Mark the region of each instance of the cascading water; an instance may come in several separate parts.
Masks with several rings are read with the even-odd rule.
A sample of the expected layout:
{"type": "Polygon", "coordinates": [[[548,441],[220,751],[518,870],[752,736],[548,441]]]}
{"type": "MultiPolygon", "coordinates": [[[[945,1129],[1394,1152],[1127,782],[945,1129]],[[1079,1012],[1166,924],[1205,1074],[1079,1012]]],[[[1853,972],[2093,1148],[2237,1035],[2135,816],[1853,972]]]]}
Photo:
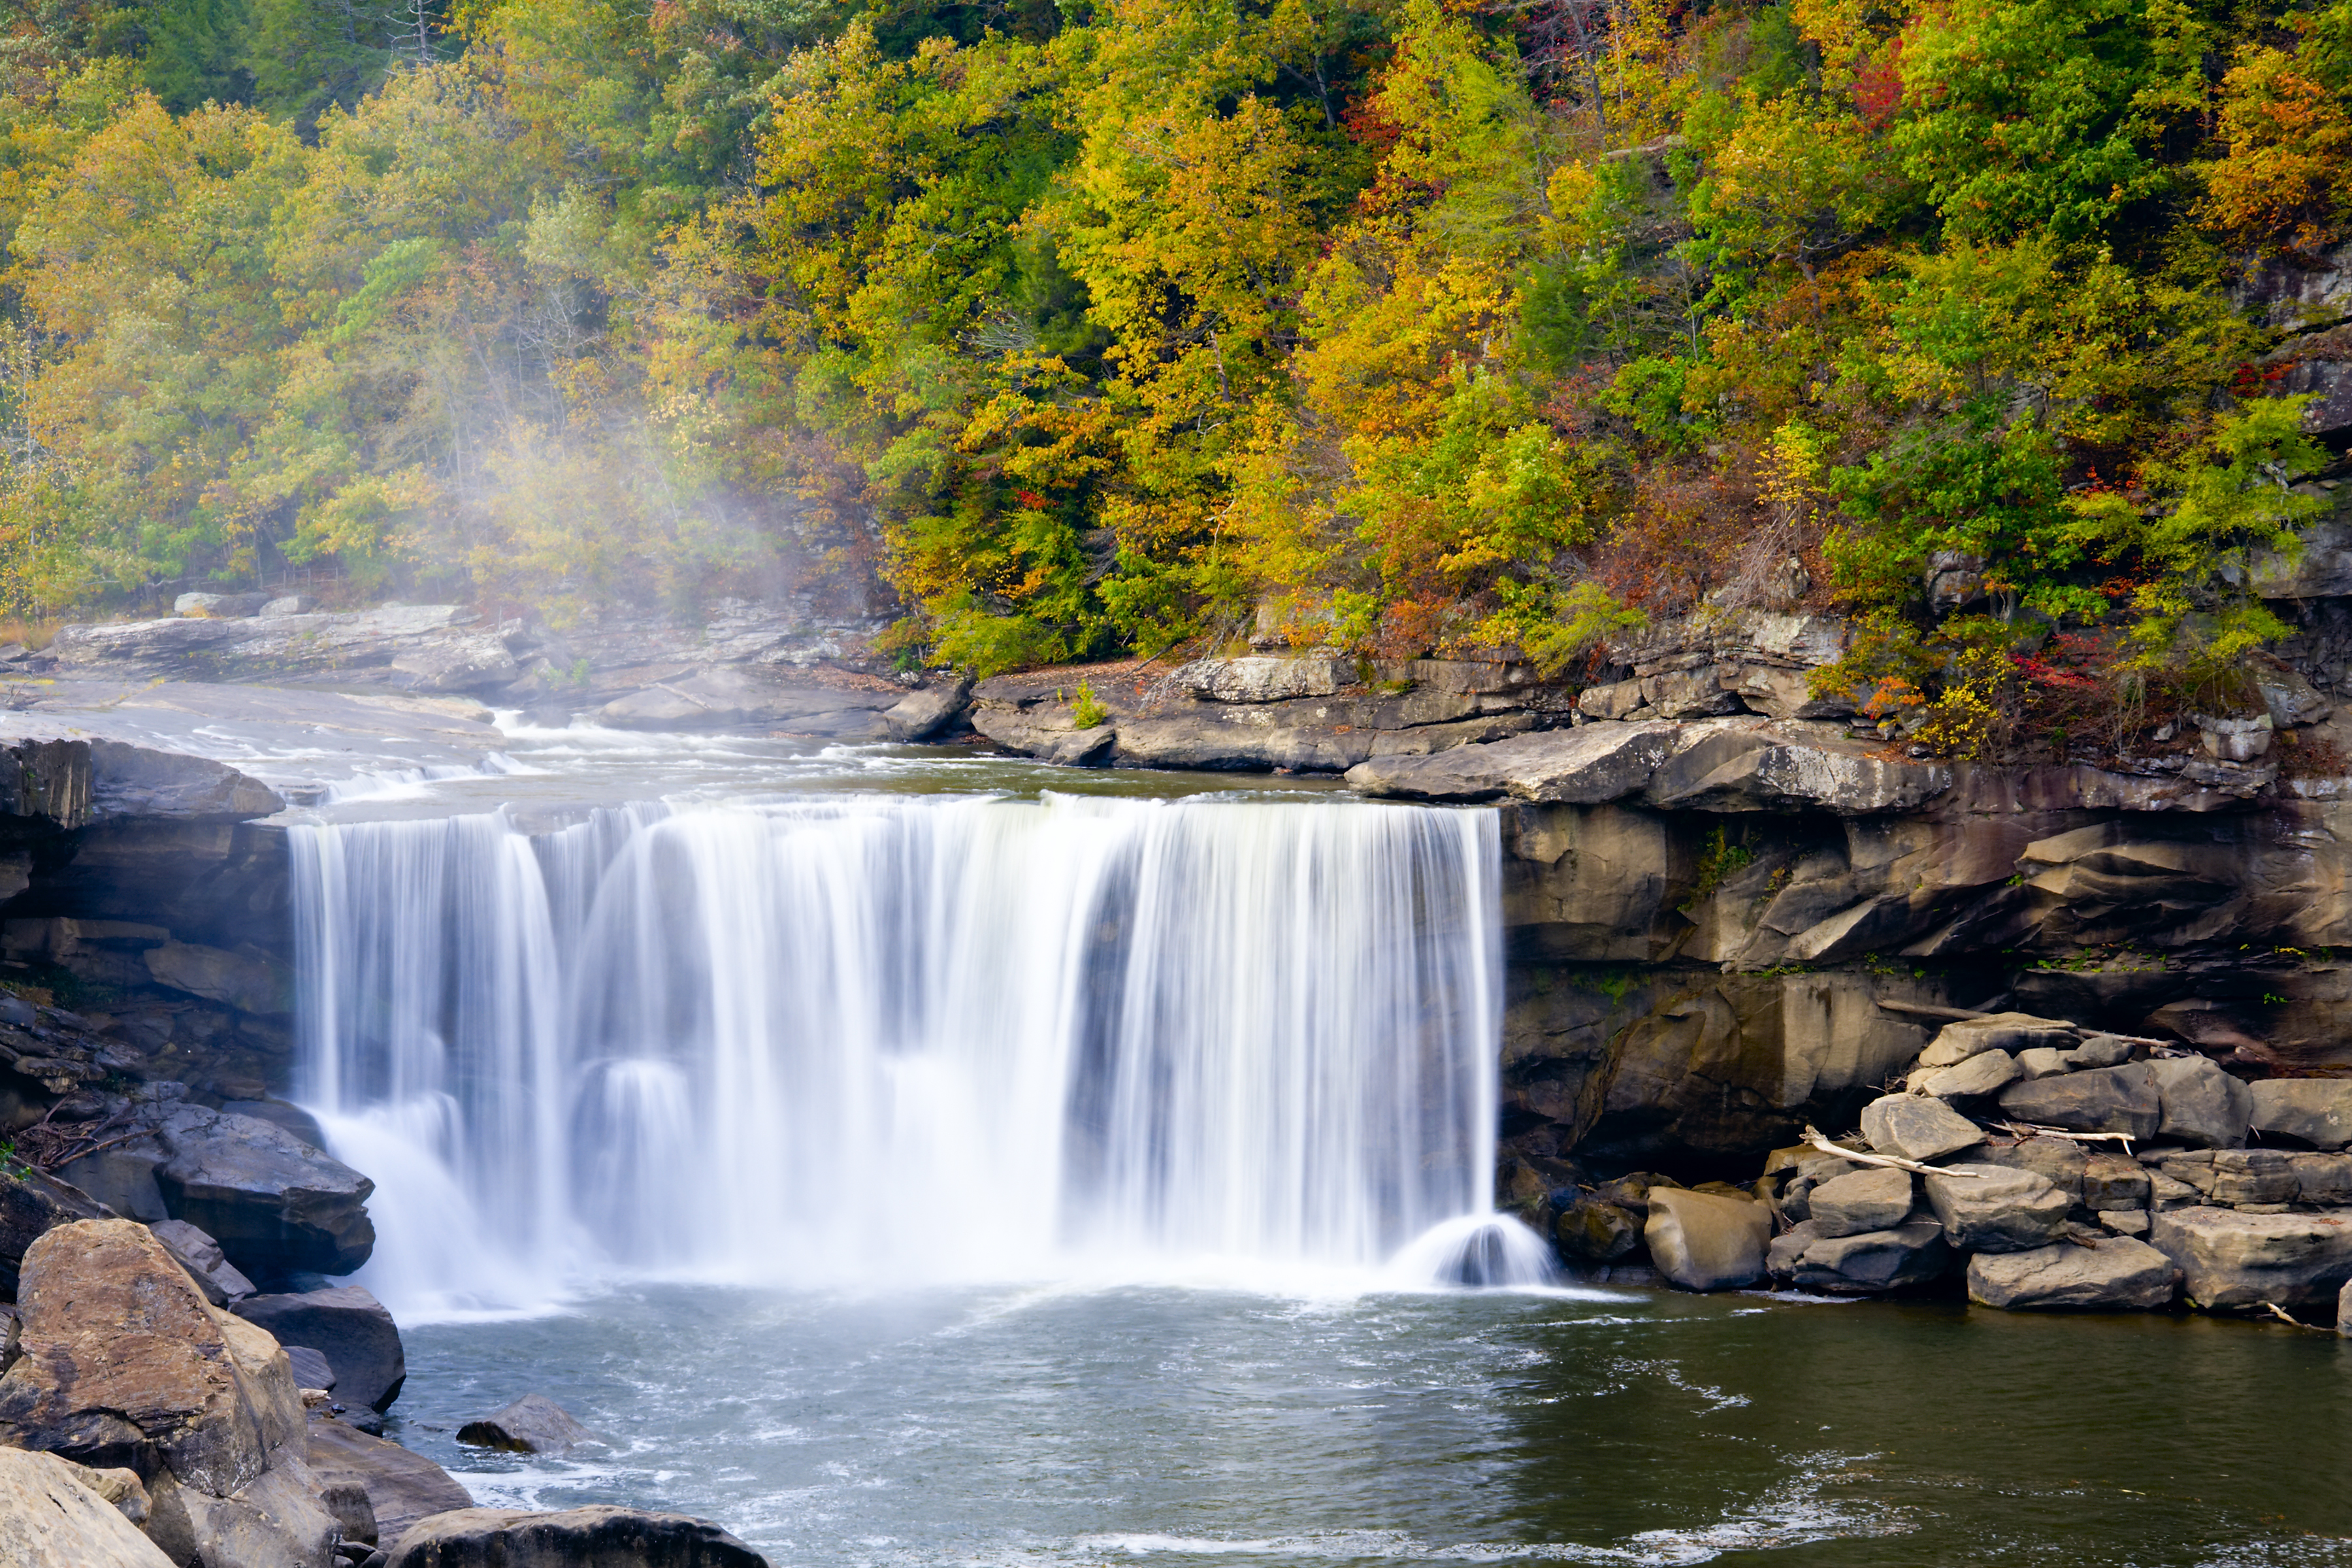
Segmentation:
{"type": "Polygon", "coordinates": [[[1362,1268],[1449,1220],[1468,1236],[1433,1266],[1444,1279],[1492,1283],[1521,1266],[1487,1223],[1500,1006],[1496,827],[1493,814],[1338,804],[1104,801],[1050,795],[1042,799],[834,797],[688,811],[604,810],[558,832],[527,835],[502,816],[297,827],[304,1092],[343,1154],[378,1179],[379,1255],[363,1277],[411,1315],[537,1300],[553,1279],[614,1271],[801,1281],[1016,1277],[1201,1258],[1362,1268]]]}

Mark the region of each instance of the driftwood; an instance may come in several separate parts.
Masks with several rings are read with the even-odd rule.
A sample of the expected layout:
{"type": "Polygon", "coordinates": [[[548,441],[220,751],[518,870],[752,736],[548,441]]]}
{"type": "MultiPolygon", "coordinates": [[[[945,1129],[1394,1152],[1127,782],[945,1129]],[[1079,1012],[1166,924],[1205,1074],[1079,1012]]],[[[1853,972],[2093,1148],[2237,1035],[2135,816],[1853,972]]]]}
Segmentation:
{"type": "Polygon", "coordinates": [[[2289,1314],[2274,1303],[2266,1301],[2259,1304],[2280,1321],[2294,1327],[2309,1331],[2332,1333],[2336,1331],[2318,1325],[2303,1322],[2289,1314]]]}
{"type": "Polygon", "coordinates": [[[1851,1150],[1837,1144],[1813,1127],[1808,1125],[1803,1131],[1803,1141],[1817,1149],[1862,1164],[1897,1169],[1922,1174],[1937,1174],[1958,1178],[1976,1179],[1979,1173],[1937,1167],[1902,1158],[1851,1150]]]}
{"type": "Polygon", "coordinates": [[[2018,1137],[2047,1137],[2079,1142],[2116,1142],[2122,1144],[2126,1154],[2130,1152],[2130,1134],[2109,1132],[2081,1132],[2047,1126],[2012,1121],[1994,1121],[1980,1124],[1999,1129],[2018,1137]]]}

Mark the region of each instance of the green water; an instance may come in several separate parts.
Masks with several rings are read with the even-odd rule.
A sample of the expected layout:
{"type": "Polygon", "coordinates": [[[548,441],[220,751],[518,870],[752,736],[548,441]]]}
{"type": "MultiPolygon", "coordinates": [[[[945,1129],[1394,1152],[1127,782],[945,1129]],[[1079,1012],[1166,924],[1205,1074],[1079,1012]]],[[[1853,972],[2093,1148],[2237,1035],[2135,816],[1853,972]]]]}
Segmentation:
{"type": "MultiPolygon", "coordinates": [[[[2052,1317],[2000,1314],[1953,1304],[1828,1303],[1665,1293],[1381,1295],[1311,1300],[1180,1288],[983,1289],[852,1298],[665,1286],[610,1293],[551,1318],[414,1328],[397,1436],[457,1471],[481,1500],[551,1507],[610,1500],[715,1517],[782,1564],[1318,1564],[1432,1562],[1808,1565],[1872,1568],[1935,1564],[2352,1565],[2352,1343],[2277,1326],[2167,1316],[2052,1317]],[[613,1440],[614,1451],[562,1462],[481,1456],[453,1442],[459,1422],[529,1390],[549,1394],[613,1440]]],[[[925,1223],[953,1223],[947,1201],[925,1223]]]]}

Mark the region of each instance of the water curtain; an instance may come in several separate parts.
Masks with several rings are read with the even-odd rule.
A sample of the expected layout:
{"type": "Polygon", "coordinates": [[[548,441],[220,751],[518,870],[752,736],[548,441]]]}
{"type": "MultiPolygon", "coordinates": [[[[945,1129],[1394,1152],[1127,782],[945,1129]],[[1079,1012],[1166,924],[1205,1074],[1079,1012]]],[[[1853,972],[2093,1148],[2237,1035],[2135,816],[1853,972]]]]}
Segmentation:
{"type": "Polygon", "coordinates": [[[803,1280],[1011,1277],[1087,1259],[1204,1257],[1356,1266],[1378,1262],[1433,1225],[1488,1208],[1500,1014],[1496,821],[1493,814],[1327,803],[1104,800],[1047,795],[1039,800],[834,796],[698,810],[603,809],[572,827],[530,835],[503,816],[297,827],[293,842],[300,961],[300,1093],[324,1114],[340,1149],[380,1182],[378,1283],[400,1293],[513,1294],[530,1280],[611,1271],[803,1280]]]}

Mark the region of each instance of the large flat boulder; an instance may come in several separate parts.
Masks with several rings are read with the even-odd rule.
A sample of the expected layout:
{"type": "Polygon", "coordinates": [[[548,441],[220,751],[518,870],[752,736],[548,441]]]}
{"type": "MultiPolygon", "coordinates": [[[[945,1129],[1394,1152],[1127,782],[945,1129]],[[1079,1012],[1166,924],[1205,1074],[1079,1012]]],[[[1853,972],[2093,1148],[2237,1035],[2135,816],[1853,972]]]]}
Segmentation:
{"type": "Polygon", "coordinates": [[[2123,1133],[2136,1140],[2153,1138],[2161,1121],[2162,1107],[2158,1078],[2149,1064],[2140,1063],[2076,1072],[2013,1084],[2000,1095],[1999,1105],[2006,1115],[2026,1122],[2076,1131],[2123,1133]]]}
{"type": "Polygon", "coordinates": [[[2083,1201],[2089,1156],[2083,1146],[2071,1141],[2052,1137],[2034,1137],[2014,1141],[1990,1141],[1969,1153],[1970,1162],[2000,1165],[2039,1174],[2072,1201],[2083,1201]]]}
{"type": "Polygon", "coordinates": [[[1928,1283],[1948,1272],[1952,1257],[1938,1223],[1922,1218],[1875,1231],[1839,1236],[1823,1235],[1813,1221],[1802,1222],[1772,1241],[1769,1258],[1770,1271],[1800,1288],[1834,1294],[1873,1294],[1928,1283]]]}
{"type": "Polygon", "coordinates": [[[2048,1245],[2063,1233],[2072,1204],[2069,1196],[2034,1172],[1987,1163],[1959,1163],[1924,1178],[1927,1198],[1951,1245],[1965,1250],[1997,1252],[2024,1251],[2048,1245]]]}
{"type": "Polygon", "coordinates": [[[2250,1214],[2200,1205],[2153,1215],[2148,1240],[2182,1269],[2184,1295],[2195,1306],[2209,1310],[2252,1309],[2273,1304],[2290,1309],[2332,1303],[2352,1274],[2352,1215],[2306,1213],[2250,1214]]]}
{"type": "Polygon", "coordinates": [[[173,1568],[171,1560],[111,1502],[92,1487],[90,1471],[49,1454],[0,1447],[0,1563],[14,1568],[173,1568]]]}
{"type": "Polygon", "coordinates": [[[347,1406],[366,1405],[380,1411],[388,1410],[398,1395],[405,1376],[404,1354],[398,1329],[387,1310],[368,1291],[352,1285],[298,1293],[255,1295],[235,1304],[235,1314],[267,1330],[283,1344],[305,1345],[320,1352],[334,1371],[338,1397],[347,1406]]]}
{"type": "Polygon", "coordinates": [[[1913,1089],[1931,1097],[1948,1100],[1974,1100],[1994,1095],[2021,1076],[2021,1070],[2015,1058],[2003,1050],[1994,1049],[1976,1053],[1964,1061],[1951,1067],[1928,1069],[1914,1078],[1913,1089]]]}
{"type": "Polygon", "coordinates": [[[1933,1161],[1983,1142],[1983,1131],[1940,1100],[1898,1093],[1882,1097],[1865,1107],[1861,1116],[1861,1130],[1874,1151],[1917,1162],[1933,1161]]]}
{"type": "Polygon", "coordinates": [[[1481,744],[1465,745],[1427,756],[1376,756],[1349,770],[1346,781],[1352,789],[1370,795],[1453,801],[1478,801],[1507,796],[1537,803],[1593,805],[1622,799],[1640,791],[1671,752],[1679,727],[1664,721],[1594,723],[1573,729],[1545,731],[1481,744]]]}
{"type": "Polygon", "coordinates": [[[767,1568],[766,1560],[715,1524],[686,1516],[609,1507],[593,1507],[550,1512],[468,1508],[430,1517],[409,1529],[391,1550],[387,1568],[767,1568]]]}
{"type": "Polygon", "coordinates": [[[366,1262],[375,1237],[365,1206],[373,1182],[270,1122],[183,1104],[164,1114],[157,1134],[166,1157],[154,1174],[170,1214],[210,1234],[241,1271],[264,1282],[297,1270],[347,1275],[366,1262]]]}
{"type": "Polygon", "coordinates": [[[2253,1131],[2271,1136],[2287,1138],[2319,1150],[2338,1150],[2352,1142],[2352,1079],[2289,1079],[2260,1081],[2248,1086],[2251,1097],[2250,1125],[2253,1131]]]}
{"type": "Polygon", "coordinates": [[[2069,1242],[2008,1253],[1980,1253],[1970,1259],[1968,1271],[1969,1299],[1979,1304],[2004,1310],[2153,1310],[2171,1300],[2181,1272],[2165,1252],[2122,1236],[2083,1242],[2069,1242]]]}
{"type": "Polygon", "coordinates": [[[1905,1221],[1914,1205],[1913,1178],[1907,1171],[1873,1167],[1837,1176],[1811,1188],[1806,1197],[1810,1221],[1823,1238],[1890,1229],[1905,1221]]]}
{"type": "Polygon", "coordinates": [[[464,1488],[431,1459],[314,1409],[309,1423],[309,1466],[322,1486],[355,1485],[364,1491],[380,1542],[387,1546],[397,1542],[404,1531],[427,1516],[472,1507],[472,1499],[464,1488]]]}
{"type": "Polygon", "coordinates": [[[1771,1223],[1769,1211],[1761,1204],[1708,1194],[1661,1187],[1651,1189],[1644,1235],[1654,1265],[1664,1279],[1686,1289],[1707,1291],[1749,1285],[1763,1277],[1771,1223]]]}

